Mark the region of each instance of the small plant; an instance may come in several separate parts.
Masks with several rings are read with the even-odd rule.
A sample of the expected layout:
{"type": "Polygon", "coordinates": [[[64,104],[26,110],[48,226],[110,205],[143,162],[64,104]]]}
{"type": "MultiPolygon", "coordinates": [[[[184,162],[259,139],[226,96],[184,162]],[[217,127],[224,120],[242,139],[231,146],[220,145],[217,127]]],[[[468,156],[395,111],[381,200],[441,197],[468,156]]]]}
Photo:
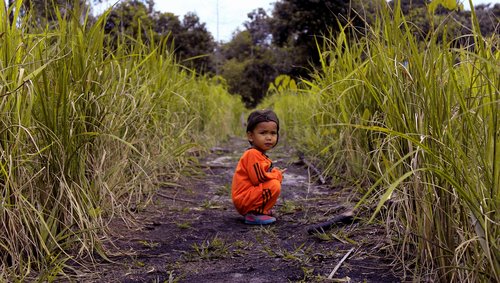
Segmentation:
{"type": "Polygon", "coordinates": [[[170,283],[174,283],[179,282],[180,278],[175,278],[174,275],[174,271],[170,271],[168,272],[169,278],[168,276],[168,281],[164,281],[170,283]]]}
{"type": "Polygon", "coordinates": [[[313,254],[311,245],[306,247],[304,243],[296,247],[295,246],[293,250],[289,250],[282,248],[273,249],[265,247],[265,251],[270,255],[281,258],[286,261],[290,261],[295,263],[299,265],[307,265],[310,263],[313,254]]]}
{"type": "Polygon", "coordinates": [[[290,214],[302,209],[300,205],[297,205],[297,202],[293,201],[286,200],[282,202],[280,207],[279,208],[279,212],[282,214],[290,214]]]}
{"type": "Polygon", "coordinates": [[[216,235],[213,239],[209,239],[204,241],[200,244],[196,244],[196,243],[192,245],[193,253],[189,254],[188,259],[195,260],[207,260],[223,258],[227,257],[230,253],[230,249],[231,245],[226,243],[225,241],[216,235]]]}
{"type": "MultiPolygon", "coordinates": [[[[275,238],[277,237],[276,232],[277,229],[275,225],[263,225],[258,228],[257,230],[256,228],[255,233],[259,233],[256,235],[262,235],[266,236],[263,238],[275,238]]],[[[262,237],[257,237],[257,239],[262,239],[262,237]]]]}
{"type": "Polygon", "coordinates": [[[228,184],[226,184],[226,185],[218,187],[215,193],[218,196],[230,196],[231,194],[231,186],[228,184]]]}
{"type": "Polygon", "coordinates": [[[303,278],[299,281],[297,281],[301,283],[318,282],[324,282],[324,278],[319,278],[313,274],[315,269],[311,267],[302,267],[303,274],[303,278]]]}
{"type": "Polygon", "coordinates": [[[236,255],[241,255],[247,253],[248,250],[253,249],[251,248],[255,245],[253,243],[248,241],[239,240],[235,242],[234,241],[232,245],[234,248],[233,253],[236,255]]]}
{"type": "Polygon", "coordinates": [[[140,267],[144,267],[145,265],[145,263],[141,261],[136,261],[134,262],[136,266],[140,267]]]}
{"type": "Polygon", "coordinates": [[[333,232],[327,233],[329,232],[323,232],[315,233],[314,236],[318,239],[322,241],[327,241],[327,242],[331,241],[336,240],[345,244],[352,244],[356,246],[357,242],[349,238],[350,233],[345,231],[346,230],[340,230],[335,233],[333,232]]]}
{"type": "Polygon", "coordinates": [[[187,229],[191,228],[191,224],[189,222],[177,223],[177,222],[175,223],[178,228],[183,229],[187,229]]]}
{"type": "Polygon", "coordinates": [[[332,237],[330,233],[322,232],[317,232],[319,233],[314,233],[314,237],[315,237],[320,240],[323,241],[332,241],[332,237]]]}
{"type": "Polygon", "coordinates": [[[214,201],[208,200],[206,200],[202,203],[201,207],[205,209],[219,209],[223,207],[220,203],[214,201]]]}

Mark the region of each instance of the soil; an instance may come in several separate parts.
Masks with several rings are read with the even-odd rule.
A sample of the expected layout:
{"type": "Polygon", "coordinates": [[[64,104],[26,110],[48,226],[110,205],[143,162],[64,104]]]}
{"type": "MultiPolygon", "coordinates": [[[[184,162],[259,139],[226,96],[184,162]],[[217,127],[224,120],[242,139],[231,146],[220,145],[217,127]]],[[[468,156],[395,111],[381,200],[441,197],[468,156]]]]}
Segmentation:
{"type": "Polygon", "coordinates": [[[110,229],[113,246],[107,245],[111,262],[102,260],[92,272],[85,272],[78,281],[91,282],[324,282],[402,282],[392,270],[391,261],[384,253],[386,242],[383,227],[367,223],[362,216],[346,223],[340,223],[318,233],[308,233],[308,229],[316,224],[324,222],[350,210],[353,206],[353,189],[348,186],[321,184],[313,174],[314,170],[299,159],[293,150],[281,144],[268,153],[276,167],[287,168],[282,185],[282,192],[275,209],[276,223],[264,226],[246,225],[243,221],[243,217],[236,212],[231,202],[230,187],[233,172],[239,158],[248,145],[246,139],[232,138],[222,146],[212,149],[212,153],[202,160],[199,165],[202,173],[184,179],[179,187],[162,187],[155,196],[153,204],[135,214],[135,224],[126,223],[120,219],[113,220],[110,229]]]}

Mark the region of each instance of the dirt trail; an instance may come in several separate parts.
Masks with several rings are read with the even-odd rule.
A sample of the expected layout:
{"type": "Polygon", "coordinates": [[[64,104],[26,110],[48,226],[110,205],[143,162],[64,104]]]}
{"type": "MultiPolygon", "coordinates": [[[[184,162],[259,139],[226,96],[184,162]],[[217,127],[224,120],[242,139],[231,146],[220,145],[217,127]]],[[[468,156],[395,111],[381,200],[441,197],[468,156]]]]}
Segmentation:
{"type": "Polygon", "coordinates": [[[310,177],[310,170],[296,156],[293,151],[281,145],[269,153],[276,166],[288,169],[284,177],[281,195],[276,208],[277,223],[267,226],[251,226],[243,224],[243,217],[237,214],[232,205],[230,197],[230,187],[233,171],[240,156],[248,144],[244,139],[234,138],[216,150],[199,164],[204,168],[205,175],[190,178],[182,188],[162,188],[155,198],[155,204],[136,214],[137,227],[129,228],[119,220],[113,221],[112,234],[116,250],[121,251],[110,258],[117,263],[103,263],[82,281],[117,282],[333,282],[401,282],[391,273],[389,264],[380,251],[384,243],[383,232],[380,227],[365,223],[362,219],[353,224],[334,227],[324,233],[309,235],[306,229],[313,224],[325,221],[346,210],[354,204],[349,203],[350,189],[320,185],[310,177]],[[341,263],[331,280],[326,279],[340,262],[341,263]],[[349,256],[341,261],[351,249],[349,256]]]}

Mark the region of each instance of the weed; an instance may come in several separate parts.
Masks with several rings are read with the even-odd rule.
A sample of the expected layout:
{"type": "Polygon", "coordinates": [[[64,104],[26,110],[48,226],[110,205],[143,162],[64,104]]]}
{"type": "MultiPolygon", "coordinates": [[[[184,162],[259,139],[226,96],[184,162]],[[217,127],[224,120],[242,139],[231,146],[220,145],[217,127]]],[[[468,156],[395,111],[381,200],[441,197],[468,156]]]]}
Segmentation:
{"type": "Polygon", "coordinates": [[[322,241],[327,241],[327,242],[335,240],[345,244],[352,244],[356,246],[357,242],[349,238],[350,233],[346,233],[345,230],[340,230],[336,232],[323,232],[315,233],[314,236],[318,239],[322,241]]]}
{"type": "Polygon", "coordinates": [[[249,251],[253,249],[254,245],[253,243],[248,241],[239,240],[234,242],[233,242],[231,246],[234,247],[233,252],[233,254],[242,256],[241,255],[245,254],[249,251]]]}
{"type": "Polygon", "coordinates": [[[175,223],[178,228],[183,229],[188,229],[192,227],[191,224],[192,223],[186,222],[179,223],[177,222],[175,223]]]}
{"type": "Polygon", "coordinates": [[[230,196],[231,194],[231,186],[229,184],[225,184],[227,185],[217,187],[217,189],[215,193],[218,196],[230,196]]]}
{"type": "Polygon", "coordinates": [[[302,209],[302,207],[301,205],[297,205],[297,203],[296,201],[284,200],[279,207],[279,212],[284,215],[285,214],[291,214],[297,211],[302,209]]]}
{"type": "Polygon", "coordinates": [[[231,245],[227,243],[222,239],[216,235],[214,238],[205,240],[200,245],[196,244],[196,243],[192,245],[193,252],[187,255],[187,260],[207,260],[224,258],[230,255],[230,249],[231,245]]]}
{"type": "MultiPolygon", "coordinates": [[[[257,235],[264,236],[264,238],[268,239],[272,238],[273,239],[277,237],[277,231],[278,229],[276,225],[261,225],[261,226],[254,230],[254,231],[257,235]]],[[[261,237],[257,237],[261,239],[263,238],[261,237]]]]}
{"type": "Polygon", "coordinates": [[[219,209],[223,207],[224,206],[219,203],[211,200],[205,200],[201,205],[202,208],[207,209],[219,209]]]}
{"type": "Polygon", "coordinates": [[[304,243],[296,247],[295,247],[291,250],[290,251],[286,249],[279,249],[276,252],[277,255],[286,261],[290,261],[294,262],[299,265],[307,265],[310,263],[313,252],[312,245],[310,245],[306,247],[304,243]]]}

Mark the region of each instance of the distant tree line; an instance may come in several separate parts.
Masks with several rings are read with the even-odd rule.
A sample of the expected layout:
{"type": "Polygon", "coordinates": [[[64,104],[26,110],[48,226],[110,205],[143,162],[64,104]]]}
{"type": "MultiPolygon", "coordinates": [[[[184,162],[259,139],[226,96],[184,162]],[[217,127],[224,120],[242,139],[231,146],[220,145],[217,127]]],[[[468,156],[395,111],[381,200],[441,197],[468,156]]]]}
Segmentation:
{"type": "MultiPolygon", "coordinates": [[[[230,42],[216,42],[206,27],[195,13],[185,14],[182,19],[172,13],[155,11],[154,0],[124,0],[112,7],[105,25],[105,32],[111,45],[123,34],[146,41],[165,42],[171,47],[180,63],[195,70],[198,74],[211,76],[218,75],[224,78],[231,93],[239,95],[248,107],[254,107],[265,97],[270,84],[279,75],[287,75],[294,79],[309,78],[320,63],[319,50],[325,46],[325,41],[338,33],[340,27],[349,23],[351,36],[358,36],[367,23],[374,21],[376,12],[376,5],[388,5],[393,8],[396,1],[348,0],[277,0],[270,14],[261,8],[250,12],[242,30],[235,31],[230,42]]],[[[400,6],[407,20],[413,23],[412,28],[421,41],[429,40],[430,31],[445,21],[447,36],[457,38],[456,45],[468,45],[467,35],[471,31],[470,11],[451,11],[441,8],[431,15],[426,7],[431,0],[400,0],[400,6]]],[[[57,5],[63,16],[76,10],[84,13],[94,4],[103,0],[25,0],[21,14],[29,18],[37,25],[46,26],[57,20],[57,16],[54,12],[53,4],[57,5]]],[[[494,5],[479,5],[475,7],[483,35],[499,35],[500,4],[494,5]]],[[[9,4],[13,4],[15,0],[8,0],[9,4]]]]}
{"type": "MultiPolygon", "coordinates": [[[[244,25],[244,29],[235,33],[231,41],[221,45],[222,61],[221,74],[227,80],[230,91],[241,95],[247,106],[252,107],[259,103],[266,95],[269,85],[278,75],[285,74],[295,79],[308,78],[320,64],[318,48],[324,47],[325,40],[337,34],[340,28],[349,22],[351,36],[356,36],[369,24],[375,20],[376,6],[383,4],[393,8],[397,4],[393,1],[349,0],[282,0],[276,2],[270,16],[262,9],[257,9],[248,14],[248,20],[244,25]]],[[[465,35],[471,34],[470,11],[450,11],[441,7],[431,16],[427,8],[430,0],[400,0],[401,8],[408,21],[412,22],[414,31],[422,41],[429,40],[431,28],[437,28],[442,21],[446,22],[448,38],[457,38],[456,45],[467,46],[473,40],[465,35]]],[[[486,5],[477,5],[475,9],[483,35],[497,35],[500,30],[500,3],[490,7],[486,5]]]]}

